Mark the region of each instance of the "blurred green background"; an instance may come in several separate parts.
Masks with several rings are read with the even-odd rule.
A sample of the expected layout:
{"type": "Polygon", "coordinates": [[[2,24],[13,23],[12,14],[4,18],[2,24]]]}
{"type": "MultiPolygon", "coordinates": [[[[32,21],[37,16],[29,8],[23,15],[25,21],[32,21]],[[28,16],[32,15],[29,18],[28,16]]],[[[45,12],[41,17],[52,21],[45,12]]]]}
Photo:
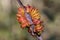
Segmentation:
{"type": "MultiPolygon", "coordinates": [[[[19,6],[18,2],[16,1],[18,0],[0,0],[0,40],[36,40],[36,38],[32,37],[26,30],[25,28],[24,30],[20,28],[20,24],[17,22],[16,18],[16,14],[18,10],[17,9],[19,6]]],[[[41,16],[41,20],[45,21],[44,22],[44,24],[45,28],[44,26],[45,29],[43,33],[42,32],[42,36],[43,40],[60,40],[60,0],[21,0],[24,5],[27,5],[28,4],[37,8],[40,12],[41,16]]]]}

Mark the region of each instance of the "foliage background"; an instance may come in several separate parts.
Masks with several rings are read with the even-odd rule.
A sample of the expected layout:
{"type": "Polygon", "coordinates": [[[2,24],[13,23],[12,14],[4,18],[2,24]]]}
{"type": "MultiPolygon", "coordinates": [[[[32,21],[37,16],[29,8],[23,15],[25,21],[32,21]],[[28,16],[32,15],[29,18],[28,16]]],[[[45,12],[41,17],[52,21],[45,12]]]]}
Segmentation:
{"type": "MultiPolygon", "coordinates": [[[[17,2],[17,0],[0,0],[0,40],[36,40],[36,38],[34,38],[25,30],[27,29],[22,30],[20,27],[20,24],[17,22],[16,17],[17,9],[19,6],[17,2]]],[[[43,40],[60,40],[60,0],[21,0],[24,5],[27,5],[28,4],[37,8],[38,9],[39,9],[41,15],[41,19],[44,21],[45,29],[45,30],[42,35],[43,40]]]]}

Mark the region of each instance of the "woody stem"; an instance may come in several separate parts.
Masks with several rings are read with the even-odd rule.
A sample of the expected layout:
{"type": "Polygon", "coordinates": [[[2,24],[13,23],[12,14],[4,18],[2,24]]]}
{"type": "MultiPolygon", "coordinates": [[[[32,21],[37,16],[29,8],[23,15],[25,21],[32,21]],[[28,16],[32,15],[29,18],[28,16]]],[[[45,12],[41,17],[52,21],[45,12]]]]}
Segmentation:
{"type": "Polygon", "coordinates": [[[24,8],[26,7],[22,4],[21,0],[17,0],[20,6],[24,8]]]}
{"type": "Polygon", "coordinates": [[[37,40],[43,40],[41,36],[37,36],[37,40]]]}

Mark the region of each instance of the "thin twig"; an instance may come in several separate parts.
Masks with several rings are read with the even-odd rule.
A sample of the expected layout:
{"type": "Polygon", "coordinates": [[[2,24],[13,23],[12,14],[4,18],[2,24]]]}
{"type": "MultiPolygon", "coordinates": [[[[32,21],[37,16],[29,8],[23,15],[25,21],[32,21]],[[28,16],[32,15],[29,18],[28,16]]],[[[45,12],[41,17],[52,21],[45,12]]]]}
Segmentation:
{"type": "Polygon", "coordinates": [[[37,40],[43,40],[41,36],[37,36],[37,40]]]}
{"type": "Polygon", "coordinates": [[[20,6],[24,8],[26,7],[22,4],[21,0],[17,0],[20,6]]]}

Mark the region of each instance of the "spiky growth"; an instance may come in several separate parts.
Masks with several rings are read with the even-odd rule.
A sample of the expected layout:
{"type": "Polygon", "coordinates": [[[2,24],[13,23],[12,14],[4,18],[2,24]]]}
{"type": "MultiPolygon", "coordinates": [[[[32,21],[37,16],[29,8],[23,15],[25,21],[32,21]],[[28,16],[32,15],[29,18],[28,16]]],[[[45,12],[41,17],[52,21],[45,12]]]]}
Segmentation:
{"type": "MultiPolygon", "coordinates": [[[[29,6],[23,6],[22,2],[21,5],[19,2],[19,4],[22,6],[18,8],[17,19],[19,23],[20,23],[22,28],[28,28],[28,31],[31,35],[35,36],[40,37],[41,33],[42,33],[44,28],[43,29],[42,21],[40,19],[41,17],[39,12],[38,9],[37,9],[33,7],[28,5],[29,6]]],[[[22,1],[18,0],[19,1],[21,2],[22,1]]]]}

